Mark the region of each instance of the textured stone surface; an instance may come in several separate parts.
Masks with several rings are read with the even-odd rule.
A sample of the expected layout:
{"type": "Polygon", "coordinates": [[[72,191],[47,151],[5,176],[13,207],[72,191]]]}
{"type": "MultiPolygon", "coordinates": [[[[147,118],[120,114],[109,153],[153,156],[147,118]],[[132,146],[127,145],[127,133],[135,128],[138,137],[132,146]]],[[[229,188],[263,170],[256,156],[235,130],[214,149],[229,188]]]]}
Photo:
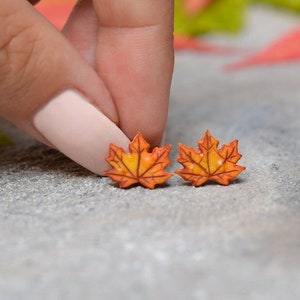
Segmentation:
{"type": "MultiPolygon", "coordinates": [[[[172,100],[166,142],[173,144],[172,159],[176,157],[176,146],[179,140],[193,147],[207,128],[224,144],[236,138],[240,140],[241,164],[248,168],[235,182],[227,187],[211,184],[198,188],[192,188],[178,177],[172,177],[167,186],[151,191],[140,187],[121,191],[107,179],[92,175],[57,152],[37,143],[2,120],[0,127],[16,141],[12,147],[0,147],[0,299],[45,299],[216,299],[295,300],[300,298],[300,154],[300,118],[299,63],[226,73],[221,68],[238,57],[219,57],[207,55],[178,54],[172,90],[172,100]]],[[[249,17],[249,27],[241,37],[213,37],[214,42],[220,41],[233,45],[259,47],[296,25],[298,21],[295,17],[270,11],[253,10],[249,17]]],[[[174,162],[169,171],[180,167],[174,162]]]]}

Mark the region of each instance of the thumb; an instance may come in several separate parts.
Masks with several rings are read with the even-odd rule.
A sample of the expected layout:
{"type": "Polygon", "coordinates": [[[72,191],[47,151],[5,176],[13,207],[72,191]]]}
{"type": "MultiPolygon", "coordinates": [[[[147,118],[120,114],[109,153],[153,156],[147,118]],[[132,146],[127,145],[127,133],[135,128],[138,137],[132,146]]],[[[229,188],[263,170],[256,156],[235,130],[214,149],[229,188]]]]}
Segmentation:
{"type": "Polygon", "coordinates": [[[21,0],[2,0],[0,15],[0,114],[19,127],[43,142],[54,146],[75,161],[90,170],[100,175],[107,166],[104,159],[107,153],[110,141],[126,148],[128,142],[127,138],[115,124],[118,122],[117,115],[111,96],[102,81],[94,70],[59,32],[34,10],[28,2],[21,0]]]}

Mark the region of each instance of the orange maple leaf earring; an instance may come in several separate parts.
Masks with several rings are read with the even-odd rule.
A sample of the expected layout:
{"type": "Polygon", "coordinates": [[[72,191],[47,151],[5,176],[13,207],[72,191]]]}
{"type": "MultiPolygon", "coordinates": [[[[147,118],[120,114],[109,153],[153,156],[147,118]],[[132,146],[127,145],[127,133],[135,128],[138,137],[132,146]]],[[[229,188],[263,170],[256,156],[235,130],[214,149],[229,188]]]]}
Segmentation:
{"type": "Polygon", "coordinates": [[[242,156],[238,151],[238,140],[235,140],[219,149],[218,148],[219,141],[212,136],[208,130],[207,130],[200,141],[198,143],[199,150],[197,151],[193,148],[180,143],[179,144],[179,154],[177,161],[185,167],[181,170],[177,170],[174,172],[183,178],[183,179],[191,182],[193,186],[197,187],[202,185],[208,181],[214,181],[222,185],[227,185],[243,171],[246,167],[235,165],[242,156]]]}
{"type": "Polygon", "coordinates": [[[109,154],[106,160],[113,169],[105,171],[105,175],[109,177],[114,181],[118,183],[120,188],[125,188],[138,183],[150,189],[155,188],[155,185],[162,184],[168,180],[174,174],[167,173],[164,169],[170,164],[169,155],[171,149],[171,145],[167,145],[163,147],[155,147],[152,152],[149,152],[150,146],[139,132],[129,144],[129,153],[127,153],[121,148],[113,144],[110,144],[109,154]]]}

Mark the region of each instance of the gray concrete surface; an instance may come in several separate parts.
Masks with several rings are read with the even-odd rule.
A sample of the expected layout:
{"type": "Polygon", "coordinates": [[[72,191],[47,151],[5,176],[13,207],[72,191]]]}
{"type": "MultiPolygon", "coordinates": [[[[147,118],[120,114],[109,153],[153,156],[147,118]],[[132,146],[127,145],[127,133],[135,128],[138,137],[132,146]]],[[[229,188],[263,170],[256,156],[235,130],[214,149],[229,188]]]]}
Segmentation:
{"type": "MultiPolygon", "coordinates": [[[[248,168],[235,182],[227,187],[211,184],[194,189],[176,176],[172,178],[167,186],[152,191],[139,187],[126,190],[119,189],[107,179],[92,175],[53,150],[48,149],[1,120],[0,127],[14,139],[15,145],[0,149],[0,300],[34,299],[182,299],[293,300],[300,299],[300,190],[300,106],[299,63],[246,70],[234,73],[224,73],[221,67],[239,57],[219,57],[207,55],[178,54],[172,90],[172,99],[166,142],[174,145],[172,155],[174,160],[178,141],[194,146],[205,130],[209,129],[224,144],[236,138],[240,140],[241,164],[248,168]]],[[[258,8],[252,10],[248,17],[249,25],[243,34],[233,37],[213,36],[212,40],[239,46],[258,48],[297,25],[299,21],[295,16],[258,8]]],[[[175,162],[170,167],[171,171],[179,167],[175,162]]]]}

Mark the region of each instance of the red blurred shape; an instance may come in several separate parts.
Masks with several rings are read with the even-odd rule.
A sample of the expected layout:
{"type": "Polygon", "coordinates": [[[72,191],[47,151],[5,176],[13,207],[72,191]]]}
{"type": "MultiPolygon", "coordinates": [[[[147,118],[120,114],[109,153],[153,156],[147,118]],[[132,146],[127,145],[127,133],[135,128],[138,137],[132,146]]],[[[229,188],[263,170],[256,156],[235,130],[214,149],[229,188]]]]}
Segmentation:
{"type": "Polygon", "coordinates": [[[35,7],[39,12],[47,18],[50,22],[56,26],[59,30],[62,29],[66,22],[75,4],[71,3],[45,3],[41,0],[35,7]]]}
{"type": "Polygon", "coordinates": [[[205,8],[212,0],[184,0],[184,9],[186,13],[190,15],[194,15],[196,14],[205,8]]]}
{"type": "Polygon", "coordinates": [[[300,27],[285,35],[264,49],[253,55],[243,60],[226,66],[225,69],[228,70],[236,70],[248,67],[256,66],[261,65],[268,65],[272,64],[283,63],[300,60],[300,27]]]}
{"type": "Polygon", "coordinates": [[[182,36],[175,35],[174,40],[174,46],[175,50],[183,50],[199,52],[204,52],[220,54],[232,54],[232,53],[237,51],[238,50],[229,47],[213,45],[209,43],[203,41],[197,38],[182,36]]]}

